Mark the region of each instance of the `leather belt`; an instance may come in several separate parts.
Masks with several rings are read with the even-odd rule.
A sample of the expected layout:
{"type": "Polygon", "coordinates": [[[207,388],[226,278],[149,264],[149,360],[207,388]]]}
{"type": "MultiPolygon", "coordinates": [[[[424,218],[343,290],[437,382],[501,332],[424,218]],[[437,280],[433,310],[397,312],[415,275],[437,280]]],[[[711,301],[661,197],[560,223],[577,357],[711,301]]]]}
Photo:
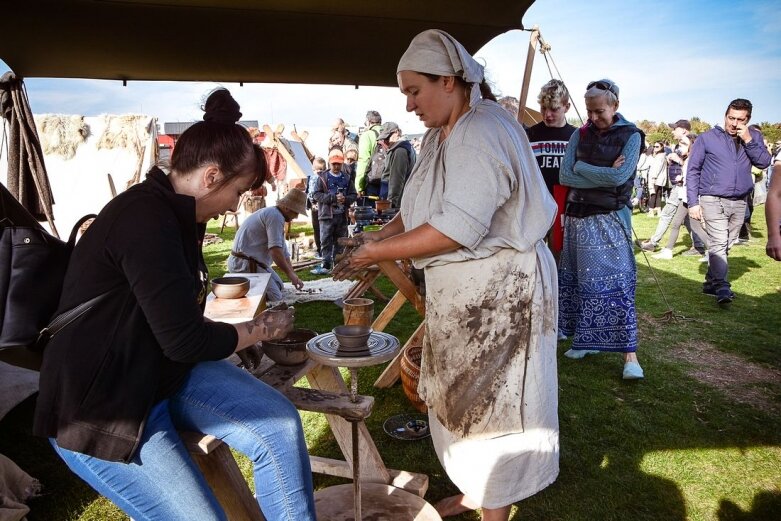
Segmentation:
{"type": "Polygon", "coordinates": [[[256,259],[241,252],[231,250],[231,255],[237,258],[249,261],[250,272],[258,272],[257,268],[259,267],[266,271],[269,271],[269,266],[262,262],[256,259]]]}

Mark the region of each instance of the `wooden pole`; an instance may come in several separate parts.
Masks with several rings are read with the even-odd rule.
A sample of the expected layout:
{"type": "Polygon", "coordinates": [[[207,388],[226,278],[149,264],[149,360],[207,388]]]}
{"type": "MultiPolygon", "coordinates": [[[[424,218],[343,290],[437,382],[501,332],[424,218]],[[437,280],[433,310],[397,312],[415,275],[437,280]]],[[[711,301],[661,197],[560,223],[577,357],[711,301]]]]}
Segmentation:
{"type": "Polygon", "coordinates": [[[528,95],[535,53],[537,49],[537,45],[539,40],[539,29],[536,24],[532,29],[529,44],[521,91],[519,99],[519,108],[517,118],[520,123],[523,123],[523,119],[526,109],[526,103],[528,95]]]}

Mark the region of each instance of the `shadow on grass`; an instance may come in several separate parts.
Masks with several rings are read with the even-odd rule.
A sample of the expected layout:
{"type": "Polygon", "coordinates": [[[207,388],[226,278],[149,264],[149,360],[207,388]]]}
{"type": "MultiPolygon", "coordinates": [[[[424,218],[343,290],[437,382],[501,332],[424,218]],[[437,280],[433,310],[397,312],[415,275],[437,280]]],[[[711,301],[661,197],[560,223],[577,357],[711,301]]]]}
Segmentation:
{"type": "MultiPolygon", "coordinates": [[[[665,322],[660,318],[668,309],[641,257],[638,261],[637,311],[641,318],[639,358],[647,374],[643,382],[623,382],[620,378],[621,360],[618,355],[602,354],[577,361],[560,356],[568,347],[566,342],[558,346],[559,362],[561,471],[556,483],[518,504],[512,521],[553,520],[686,520],[752,521],[781,519],[781,495],[777,491],[781,421],[778,415],[735,401],[732,396],[690,375],[690,363],[674,359],[673,352],[692,342],[702,342],[717,350],[737,354],[747,363],[781,369],[780,326],[781,294],[776,291],[757,291],[752,285],[776,287],[779,279],[767,278],[768,266],[762,266],[740,246],[730,255],[731,278],[738,297],[730,307],[722,309],[700,291],[705,269],[695,258],[675,258],[671,261],[651,261],[670,307],[691,321],[665,322]],[[777,451],[758,463],[748,456],[765,449],[777,451]]],[[[46,495],[31,502],[30,520],[106,519],[112,508],[90,508],[98,496],[68,471],[44,440],[29,436],[33,399],[20,405],[0,423],[0,450],[44,483],[46,495]]],[[[427,500],[431,503],[458,492],[444,473],[435,456],[430,438],[412,442],[391,439],[381,429],[386,418],[413,410],[398,384],[389,389],[375,389],[372,384],[385,366],[361,369],[359,393],[375,396],[375,408],[366,423],[387,467],[427,474],[431,480],[427,500]]],[[[341,309],[327,302],[297,306],[298,326],[326,332],[341,321],[341,309]]],[[[342,454],[327,426],[308,439],[310,454],[341,459],[342,454]]],[[[403,309],[386,330],[404,341],[418,323],[414,311],[403,309]]],[[[317,489],[348,480],[315,475],[317,489]]],[[[480,514],[469,513],[449,519],[475,521],[480,514]]],[[[779,382],[768,384],[767,392],[780,397],[779,382]]],[[[723,372],[742,371],[744,367],[726,367],[723,372]]],[[[224,261],[224,255],[214,254],[213,262],[224,261]]],[[[374,315],[383,307],[378,301],[374,315]]],[[[390,287],[381,286],[388,296],[390,287]]]]}

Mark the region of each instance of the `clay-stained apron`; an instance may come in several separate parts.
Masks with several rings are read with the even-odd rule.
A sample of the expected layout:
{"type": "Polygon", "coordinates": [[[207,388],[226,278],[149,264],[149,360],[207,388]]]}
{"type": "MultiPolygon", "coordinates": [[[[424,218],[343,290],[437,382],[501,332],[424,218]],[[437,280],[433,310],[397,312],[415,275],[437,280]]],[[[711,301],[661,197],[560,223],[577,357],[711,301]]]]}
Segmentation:
{"type": "MultiPolygon", "coordinates": [[[[488,258],[426,268],[427,304],[426,325],[419,392],[444,426],[455,434],[471,438],[488,438],[510,433],[523,432],[522,404],[528,348],[533,335],[542,333],[532,329],[532,301],[536,280],[537,256],[535,252],[521,253],[506,248],[488,258]]],[[[535,317],[539,330],[545,317],[535,317]]]]}

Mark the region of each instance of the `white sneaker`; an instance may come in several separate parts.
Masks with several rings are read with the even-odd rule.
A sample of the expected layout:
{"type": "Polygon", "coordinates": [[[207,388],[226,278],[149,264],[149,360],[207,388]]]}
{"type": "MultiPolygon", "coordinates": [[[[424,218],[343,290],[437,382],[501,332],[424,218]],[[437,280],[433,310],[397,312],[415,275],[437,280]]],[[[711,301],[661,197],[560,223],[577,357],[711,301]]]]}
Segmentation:
{"type": "Polygon", "coordinates": [[[652,257],[656,259],[667,260],[671,260],[673,257],[673,253],[671,249],[667,248],[663,248],[660,252],[652,256],[652,257]]]}

